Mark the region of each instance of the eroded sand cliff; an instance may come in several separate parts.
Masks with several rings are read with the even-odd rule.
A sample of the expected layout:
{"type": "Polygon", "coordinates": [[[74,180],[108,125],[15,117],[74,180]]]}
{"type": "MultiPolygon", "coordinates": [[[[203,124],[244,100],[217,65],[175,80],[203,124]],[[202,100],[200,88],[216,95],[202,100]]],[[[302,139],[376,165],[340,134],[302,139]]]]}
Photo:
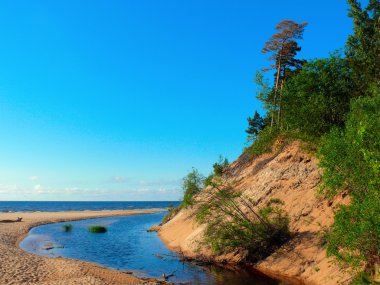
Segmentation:
{"type": "MultiPolygon", "coordinates": [[[[339,204],[348,202],[348,198],[341,195],[330,201],[317,194],[321,179],[321,171],[318,167],[318,160],[302,149],[300,142],[292,142],[280,151],[262,155],[252,159],[245,154],[231,164],[226,174],[226,180],[233,184],[235,189],[259,202],[258,207],[263,206],[272,198],[281,199],[284,203],[283,209],[287,212],[290,218],[290,230],[294,235],[292,239],[269,257],[257,264],[257,268],[270,274],[288,276],[302,280],[304,284],[318,284],[322,285],[337,284],[347,284],[350,279],[350,275],[336,264],[333,258],[327,258],[325,250],[322,245],[321,232],[333,223],[334,212],[339,204]]],[[[201,241],[205,225],[197,224],[193,215],[193,209],[186,209],[180,211],[174,218],[160,228],[158,232],[160,236],[170,248],[182,252],[185,256],[194,257],[204,255],[217,261],[238,262],[240,258],[239,254],[232,254],[214,257],[210,250],[202,248],[199,252],[199,241],[201,241]]]]}

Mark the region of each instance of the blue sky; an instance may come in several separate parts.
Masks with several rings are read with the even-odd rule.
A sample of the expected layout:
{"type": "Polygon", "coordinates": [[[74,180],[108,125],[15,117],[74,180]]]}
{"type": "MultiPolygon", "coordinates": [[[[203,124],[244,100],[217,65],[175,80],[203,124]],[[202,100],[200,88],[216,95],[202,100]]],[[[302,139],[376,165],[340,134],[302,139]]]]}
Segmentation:
{"type": "Polygon", "coordinates": [[[221,153],[231,161],[238,157],[245,145],[247,118],[262,107],[255,97],[254,73],[269,64],[260,50],[272,34],[277,23],[285,19],[310,22],[303,36],[301,58],[327,57],[330,52],[343,47],[352,26],[345,1],[276,1],[169,0],[61,1],[21,1],[5,0],[0,2],[0,161],[0,200],[178,200],[181,196],[181,178],[194,166],[206,175],[211,172],[211,166],[221,153]]]}

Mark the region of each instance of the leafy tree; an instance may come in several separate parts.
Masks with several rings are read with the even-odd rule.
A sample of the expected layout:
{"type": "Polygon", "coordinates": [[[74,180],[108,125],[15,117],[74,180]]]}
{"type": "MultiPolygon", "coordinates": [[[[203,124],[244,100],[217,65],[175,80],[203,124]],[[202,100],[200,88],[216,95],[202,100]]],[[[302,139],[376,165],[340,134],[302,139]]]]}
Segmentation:
{"type": "Polygon", "coordinates": [[[370,95],[371,90],[370,89],[373,83],[379,84],[380,80],[380,6],[380,2],[377,0],[369,0],[368,5],[364,10],[358,0],[347,0],[350,7],[349,15],[353,20],[354,28],[354,34],[349,37],[346,46],[346,54],[349,64],[353,71],[353,77],[356,87],[353,91],[355,96],[370,95]]]}
{"type": "Polygon", "coordinates": [[[180,207],[185,208],[194,204],[194,196],[199,193],[200,193],[204,186],[204,179],[203,175],[199,173],[198,169],[193,168],[191,172],[190,172],[183,178],[183,182],[182,186],[184,193],[183,201],[182,202],[180,206],[180,207]]]}
{"type": "Polygon", "coordinates": [[[286,128],[293,130],[298,130],[311,136],[318,137],[329,131],[334,126],[344,126],[345,116],[349,110],[349,104],[351,97],[352,86],[351,79],[352,73],[345,60],[336,53],[330,56],[330,58],[313,60],[305,64],[302,70],[293,76],[287,83],[284,90],[284,116],[286,128]]]}
{"type": "Polygon", "coordinates": [[[262,102],[263,104],[264,109],[268,110],[271,114],[275,111],[275,106],[273,106],[274,94],[274,89],[271,87],[269,82],[264,77],[263,73],[257,70],[255,78],[255,82],[258,87],[256,98],[262,102]]]}
{"type": "Polygon", "coordinates": [[[247,134],[248,132],[248,139],[249,141],[253,141],[258,135],[259,133],[265,126],[264,118],[260,116],[260,115],[256,110],[253,118],[249,117],[247,118],[248,122],[248,128],[246,131],[247,134]]]}
{"type": "Polygon", "coordinates": [[[296,67],[301,63],[293,58],[301,48],[300,48],[295,40],[302,39],[304,30],[307,24],[306,22],[299,24],[291,20],[284,20],[277,25],[276,28],[279,32],[273,35],[265,44],[264,48],[262,49],[262,53],[266,54],[269,53],[270,55],[269,59],[276,63],[264,71],[276,68],[277,72],[276,73],[275,83],[271,119],[271,128],[274,123],[274,116],[278,106],[278,124],[279,122],[281,107],[281,92],[280,94],[280,98],[278,103],[278,95],[280,87],[280,79],[281,81],[281,90],[284,85],[285,75],[286,70],[291,66],[296,67]]]}

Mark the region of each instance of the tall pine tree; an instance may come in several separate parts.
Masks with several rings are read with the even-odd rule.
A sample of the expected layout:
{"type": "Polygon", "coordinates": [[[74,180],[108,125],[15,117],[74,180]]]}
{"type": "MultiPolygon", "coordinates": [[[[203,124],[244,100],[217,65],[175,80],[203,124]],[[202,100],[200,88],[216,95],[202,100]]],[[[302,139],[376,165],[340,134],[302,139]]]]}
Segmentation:
{"type": "Polygon", "coordinates": [[[275,113],[278,112],[278,116],[277,123],[279,124],[281,109],[281,91],[285,82],[285,78],[284,74],[288,67],[293,64],[296,66],[298,62],[293,59],[300,49],[296,41],[303,38],[303,33],[307,23],[305,22],[299,24],[291,20],[284,20],[277,25],[276,28],[279,32],[273,35],[265,44],[264,48],[262,49],[262,53],[266,54],[270,54],[269,60],[273,60],[275,63],[269,68],[264,70],[276,69],[274,94],[273,99],[273,104],[271,112],[271,127],[273,127],[275,118],[275,113]],[[280,93],[280,99],[278,98],[280,93]]]}

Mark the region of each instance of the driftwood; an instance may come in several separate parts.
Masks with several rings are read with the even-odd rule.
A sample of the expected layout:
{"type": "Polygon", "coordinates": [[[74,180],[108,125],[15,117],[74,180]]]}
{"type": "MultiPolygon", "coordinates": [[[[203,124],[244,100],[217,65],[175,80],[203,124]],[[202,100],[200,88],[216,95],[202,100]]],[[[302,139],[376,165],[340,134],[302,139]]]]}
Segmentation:
{"type": "Polygon", "coordinates": [[[17,219],[13,220],[0,220],[0,223],[8,223],[21,222],[22,221],[22,217],[18,217],[17,219]]]}
{"type": "Polygon", "coordinates": [[[173,277],[175,272],[178,270],[174,270],[171,274],[165,275],[167,274],[163,273],[163,278],[166,282],[170,277],[173,277]]]}

